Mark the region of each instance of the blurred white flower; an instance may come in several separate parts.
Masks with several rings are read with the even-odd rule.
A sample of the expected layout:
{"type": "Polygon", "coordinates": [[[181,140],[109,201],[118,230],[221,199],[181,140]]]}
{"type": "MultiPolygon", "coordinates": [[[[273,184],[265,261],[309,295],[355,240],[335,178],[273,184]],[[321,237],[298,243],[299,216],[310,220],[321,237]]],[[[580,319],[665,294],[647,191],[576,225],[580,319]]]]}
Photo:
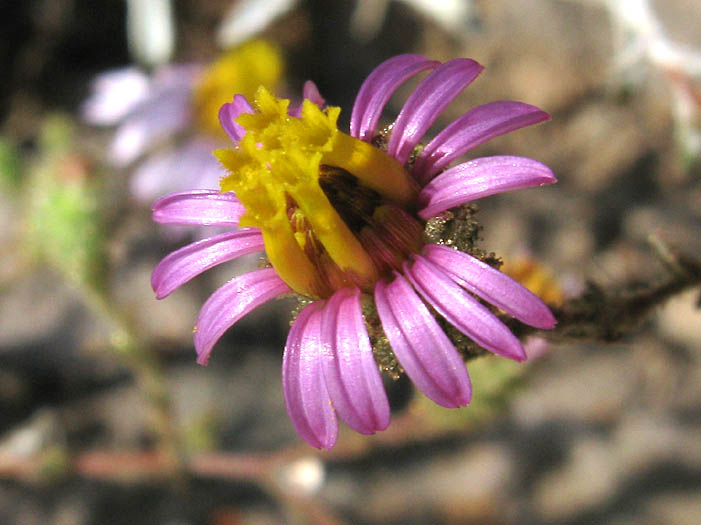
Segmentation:
{"type": "MultiPolygon", "coordinates": [[[[223,47],[235,45],[263,30],[277,18],[292,10],[297,4],[299,0],[241,0],[234,3],[221,22],[217,36],[218,43],[223,47]]],[[[474,20],[476,8],[472,0],[395,0],[406,4],[424,16],[432,20],[448,32],[460,37],[474,20]]],[[[376,36],[383,24],[390,0],[358,0],[351,21],[351,32],[359,40],[368,40],[376,36]]]]}
{"type": "Polygon", "coordinates": [[[127,32],[129,49],[133,57],[139,62],[150,67],[156,66],[167,63],[172,57],[175,42],[174,23],[171,0],[127,0],[127,32]]]}
{"type": "Polygon", "coordinates": [[[265,29],[273,20],[291,10],[298,0],[241,0],[234,3],[226,14],[221,22],[217,32],[217,42],[221,47],[226,48],[239,44],[265,29]]]}
{"type": "MultiPolygon", "coordinates": [[[[432,0],[395,0],[403,2],[422,15],[431,20],[447,32],[459,37],[463,36],[475,19],[476,15],[476,8],[472,0],[443,0],[439,2],[432,0]]],[[[376,36],[384,21],[390,0],[358,0],[351,22],[351,30],[355,37],[361,40],[368,40],[376,36]]]]}

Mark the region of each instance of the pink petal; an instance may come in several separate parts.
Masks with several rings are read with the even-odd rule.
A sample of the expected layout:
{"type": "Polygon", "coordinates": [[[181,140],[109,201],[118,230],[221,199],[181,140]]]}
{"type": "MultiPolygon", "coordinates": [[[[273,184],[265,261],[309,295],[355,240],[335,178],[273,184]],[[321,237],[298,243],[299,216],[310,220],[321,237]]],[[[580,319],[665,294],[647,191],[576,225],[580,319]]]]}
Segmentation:
{"type": "Polygon", "coordinates": [[[415,54],[404,54],[388,59],[373,70],[363,83],[357,95],[353,106],[350,123],[350,136],[369,142],[373,136],[382,111],[386,104],[398,87],[411,77],[425,70],[435,68],[439,63],[415,54]]]}
{"type": "Polygon", "coordinates": [[[424,299],[442,316],[459,330],[481,346],[497,354],[520,361],[524,360],[526,356],[519,341],[499,319],[458,285],[447,275],[436,266],[420,256],[414,256],[414,265],[404,264],[405,274],[424,299]]]}
{"type": "Polygon", "coordinates": [[[158,299],[164,298],[180,286],[206,270],[221,263],[231,260],[246,254],[264,250],[264,244],[262,236],[258,229],[243,229],[232,232],[228,232],[195,242],[171,253],[159,262],[153,272],[151,283],[158,299]]]}
{"type": "Polygon", "coordinates": [[[201,308],[195,328],[194,339],[195,347],[198,356],[197,360],[199,364],[206,365],[213,347],[226,330],[232,326],[245,315],[260,305],[280,295],[291,292],[287,284],[278,277],[274,269],[266,268],[244,274],[233,279],[214,292],[201,308]]]}
{"type": "Polygon", "coordinates": [[[302,438],[314,447],[329,449],[333,447],[337,438],[338,427],[336,417],[325,382],[320,353],[322,341],[321,336],[321,305],[317,301],[304,308],[298,315],[289,332],[283,356],[282,373],[283,390],[287,411],[295,429],[302,438]]]}
{"type": "Polygon", "coordinates": [[[556,323],[554,316],[540,298],[528,290],[515,280],[485,263],[469,255],[446,246],[434,245],[426,245],[422,252],[425,257],[444,271],[456,282],[464,288],[504,311],[522,322],[541,329],[552,329],[556,323]]]}
{"type": "Polygon", "coordinates": [[[236,94],[232,102],[223,104],[219,111],[218,117],[222,127],[235,144],[246,134],[246,130],[234,120],[244,113],[253,113],[254,111],[251,105],[243,95],[236,94]]]}
{"type": "Polygon", "coordinates": [[[420,84],[405,103],[394,125],[388,144],[387,152],[402,164],[406,163],[415,147],[446,106],[468,85],[479,75],[484,67],[470,59],[454,59],[441,65],[426,78],[420,84]]]}
{"type": "Polygon", "coordinates": [[[344,289],[336,292],[328,301],[323,311],[322,324],[322,340],[321,351],[322,367],[330,397],[339,416],[352,428],[360,433],[371,434],[378,430],[384,430],[390,423],[390,409],[377,365],[375,361],[361,311],[359,290],[344,289]]]}
{"type": "Polygon", "coordinates": [[[377,281],[375,289],[375,303],[384,331],[399,362],[409,377],[423,393],[438,404],[450,408],[454,408],[468,404],[471,398],[471,386],[466,367],[459,354],[426,307],[403,277],[395,272],[395,280],[389,284],[386,280],[377,281]]]}
{"type": "Polygon", "coordinates": [[[456,159],[475,147],[493,138],[523,127],[550,119],[549,115],[535,106],[513,101],[498,101],[474,108],[440,132],[425,148],[419,156],[413,167],[412,172],[421,184],[425,184],[434,176],[456,159]]]}
{"type": "Polygon", "coordinates": [[[155,222],[163,224],[191,224],[209,226],[225,226],[236,227],[245,209],[233,192],[222,193],[215,190],[192,190],[165,196],[154,203],[152,209],[152,217],[155,222]]]}
{"type": "Polygon", "coordinates": [[[303,98],[309,100],[321,108],[325,105],[326,101],[319,92],[318,88],[314,82],[308,79],[304,84],[303,89],[303,98]]]}
{"type": "Polygon", "coordinates": [[[420,193],[418,202],[421,209],[418,214],[424,220],[450,208],[481,198],[503,192],[554,183],[556,179],[551,170],[543,164],[529,158],[510,156],[495,156],[476,159],[451,168],[434,178],[420,193]]]}
{"type": "Polygon", "coordinates": [[[293,117],[299,118],[301,117],[304,100],[308,99],[309,100],[321,108],[323,107],[326,101],[321,95],[315,83],[309,80],[305,82],[303,89],[303,101],[298,104],[291,105],[288,110],[288,114],[293,117]]]}

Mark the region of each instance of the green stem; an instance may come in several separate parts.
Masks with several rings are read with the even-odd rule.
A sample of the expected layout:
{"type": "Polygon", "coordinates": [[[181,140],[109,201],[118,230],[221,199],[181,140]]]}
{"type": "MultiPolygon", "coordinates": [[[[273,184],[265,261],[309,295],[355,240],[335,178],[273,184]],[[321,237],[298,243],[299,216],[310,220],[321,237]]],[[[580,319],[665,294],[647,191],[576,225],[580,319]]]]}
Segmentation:
{"type": "Polygon", "coordinates": [[[132,320],[113,306],[113,302],[108,297],[107,291],[100,286],[82,282],[80,288],[87,306],[110,326],[111,332],[110,338],[111,348],[114,354],[132,373],[149,409],[149,416],[157,442],[157,448],[164,456],[170,468],[170,473],[179,479],[184,472],[184,453],[182,449],[178,430],[172,414],[172,406],[161,364],[148,343],[141,337],[132,320]]]}

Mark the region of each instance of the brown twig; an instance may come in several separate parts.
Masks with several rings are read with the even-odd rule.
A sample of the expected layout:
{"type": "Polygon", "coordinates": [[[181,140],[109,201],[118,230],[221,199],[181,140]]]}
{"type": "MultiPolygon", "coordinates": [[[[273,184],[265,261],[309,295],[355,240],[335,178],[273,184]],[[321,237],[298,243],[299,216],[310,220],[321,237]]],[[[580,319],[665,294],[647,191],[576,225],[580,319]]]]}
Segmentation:
{"type": "Polygon", "coordinates": [[[558,323],[553,331],[536,331],[522,325],[512,327],[516,335],[523,336],[534,332],[550,340],[559,341],[585,340],[607,342],[619,340],[632,332],[647,318],[651,311],[673,296],[683,291],[701,285],[701,262],[676,252],[657,237],[652,237],[650,241],[658,257],[668,270],[670,275],[658,283],[642,288],[638,285],[631,285],[612,290],[603,288],[591,283],[583,294],[566,302],[561,306],[552,308],[558,323]]]}

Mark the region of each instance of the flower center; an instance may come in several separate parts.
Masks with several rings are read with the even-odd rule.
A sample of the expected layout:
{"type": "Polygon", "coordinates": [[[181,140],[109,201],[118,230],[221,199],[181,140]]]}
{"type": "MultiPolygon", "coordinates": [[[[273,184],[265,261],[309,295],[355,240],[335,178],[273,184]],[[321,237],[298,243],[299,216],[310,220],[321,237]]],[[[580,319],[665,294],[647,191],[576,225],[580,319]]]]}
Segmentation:
{"type": "Polygon", "coordinates": [[[264,88],[259,88],[254,101],[255,113],[241,115],[236,121],[248,131],[235,149],[217,150],[216,155],[230,173],[221,180],[221,191],[234,191],[247,209],[240,225],[257,227],[262,231],[268,258],[277,272],[295,291],[312,298],[327,298],[336,290],[348,286],[357,286],[368,292],[384,273],[399,266],[408,254],[418,250],[422,243],[422,226],[409,212],[415,204],[417,189],[405,169],[393,158],[371,145],[340,132],[335,125],[341,108],[330,107],[323,111],[309,100],[304,101],[301,118],[290,117],[287,112],[289,101],[277,99],[264,88]]]}
{"type": "Polygon", "coordinates": [[[197,122],[201,129],[210,135],[226,137],[219,123],[218,116],[219,109],[223,104],[231,101],[232,93],[239,93],[250,99],[254,96],[258,87],[262,85],[272,89],[280,82],[283,69],[283,63],[279,51],[267,42],[260,40],[254,40],[225,53],[206,69],[194,90],[192,103],[197,122]]]}

